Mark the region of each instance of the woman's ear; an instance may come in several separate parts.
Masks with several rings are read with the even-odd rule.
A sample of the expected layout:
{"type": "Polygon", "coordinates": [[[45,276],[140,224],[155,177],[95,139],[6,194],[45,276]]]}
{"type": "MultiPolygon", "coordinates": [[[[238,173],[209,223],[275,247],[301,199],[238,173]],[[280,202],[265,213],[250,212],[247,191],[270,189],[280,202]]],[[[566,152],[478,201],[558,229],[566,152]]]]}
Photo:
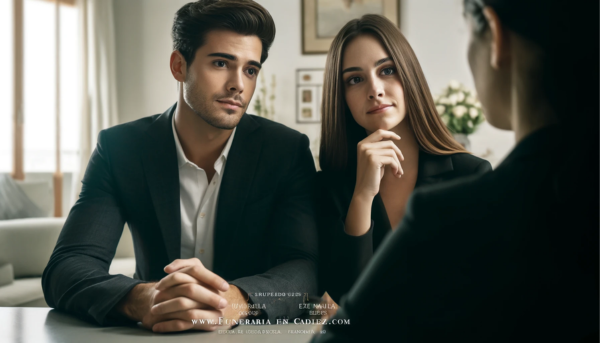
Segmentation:
{"type": "Polygon", "coordinates": [[[490,61],[492,68],[497,69],[503,68],[510,63],[510,46],[509,35],[503,26],[496,12],[489,6],[483,9],[483,13],[487,20],[491,33],[491,59],[490,61]]]}

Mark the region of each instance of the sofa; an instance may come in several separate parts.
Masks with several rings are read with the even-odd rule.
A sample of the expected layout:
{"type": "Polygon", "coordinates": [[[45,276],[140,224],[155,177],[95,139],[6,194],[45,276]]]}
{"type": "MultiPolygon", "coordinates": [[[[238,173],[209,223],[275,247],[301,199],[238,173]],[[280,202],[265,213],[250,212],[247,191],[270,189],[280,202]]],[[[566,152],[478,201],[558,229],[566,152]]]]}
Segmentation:
{"type": "MultiPolygon", "coordinates": [[[[0,307],[47,307],[43,294],[41,283],[42,273],[48,262],[66,218],[28,218],[25,219],[0,220],[0,307]]],[[[125,227],[114,258],[109,270],[109,274],[121,274],[132,277],[135,271],[135,260],[132,239],[129,229],[125,227]]]]}

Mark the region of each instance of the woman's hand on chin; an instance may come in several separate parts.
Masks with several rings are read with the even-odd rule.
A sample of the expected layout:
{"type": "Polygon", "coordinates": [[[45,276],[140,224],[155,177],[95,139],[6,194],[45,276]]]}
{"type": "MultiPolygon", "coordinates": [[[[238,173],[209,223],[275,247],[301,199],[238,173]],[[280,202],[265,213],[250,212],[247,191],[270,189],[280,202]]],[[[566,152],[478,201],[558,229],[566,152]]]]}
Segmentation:
{"type": "Polygon", "coordinates": [[[392,171],[397,178],[401,178],[403,171],[400,162],[404,160],[402,153],[398,147],[394,144],[393,140],[399,140],[402,138],[391,131],[381,130],[377,130],[357,144],[357,175],[354,196],[364,199],[374,198],[379,191],[380,183],[385,171],[385,166],[389,165],[392,171]]]}

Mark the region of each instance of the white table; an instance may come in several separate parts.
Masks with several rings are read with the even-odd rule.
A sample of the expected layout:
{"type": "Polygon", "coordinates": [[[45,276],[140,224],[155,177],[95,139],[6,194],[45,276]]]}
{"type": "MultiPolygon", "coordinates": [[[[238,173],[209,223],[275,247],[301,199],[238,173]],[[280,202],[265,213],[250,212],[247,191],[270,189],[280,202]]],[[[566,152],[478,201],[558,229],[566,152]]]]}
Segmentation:
{"type": "Polygon", "coordinates": [[[213,332],[188,332],[169,334],[156,334],[139,327],[100,327],[48,308],[38,308],[0,307],[0,343],[48,343],[52,342],[71,343],[84,343],[107,342],[122,343],[149,342],[167,342],[171,343],[186,342],[209,342],[219,343],[242,342],[291,342],[308,342],[312,337],[310,330],[316,331],[316,325],[289,324],[285,325],[252,325],[238,326],[234,330],[236,334],[213,332]],[[261,330],[277,330],[281,333],[259,334],[261,330]],[[295,330],[305,330],[307,333],[289,333],[295,330]],[[237,334],[238,330],[242,330],[243,334],[237,334]]]}

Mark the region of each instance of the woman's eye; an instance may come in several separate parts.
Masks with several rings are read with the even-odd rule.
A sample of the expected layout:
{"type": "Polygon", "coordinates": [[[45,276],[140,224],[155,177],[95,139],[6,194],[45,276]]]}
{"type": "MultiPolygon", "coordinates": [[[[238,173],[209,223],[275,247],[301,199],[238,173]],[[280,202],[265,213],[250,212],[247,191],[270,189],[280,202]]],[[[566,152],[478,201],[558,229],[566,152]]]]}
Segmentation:
{"type": "Polygon", "coordinates": [[[250,69],[248,69],[248,74],[252,76],[256,75],[258,71],[256,69],[252,68],[250,69]]]}
{"type": "Polygon", "coordinates": [[[347,83],[351,85],[352,85],[356,84],[361,81],[360,77],[352,77],[347,80],[347,83]]]}
{"type": "Polygon", "coordinates": [[[395,72],[394,68],[393,68],[389,67],[391,68],[386,68],[381,71],[382,74],[385,75],[390,75],[394,73],[395,72]]]}
{"type": "Polygon", "coordinates": [[[225,61],[215,61],[214,64],[215,66],[220,67],[225,67],[226,65],[225,61]]]}

